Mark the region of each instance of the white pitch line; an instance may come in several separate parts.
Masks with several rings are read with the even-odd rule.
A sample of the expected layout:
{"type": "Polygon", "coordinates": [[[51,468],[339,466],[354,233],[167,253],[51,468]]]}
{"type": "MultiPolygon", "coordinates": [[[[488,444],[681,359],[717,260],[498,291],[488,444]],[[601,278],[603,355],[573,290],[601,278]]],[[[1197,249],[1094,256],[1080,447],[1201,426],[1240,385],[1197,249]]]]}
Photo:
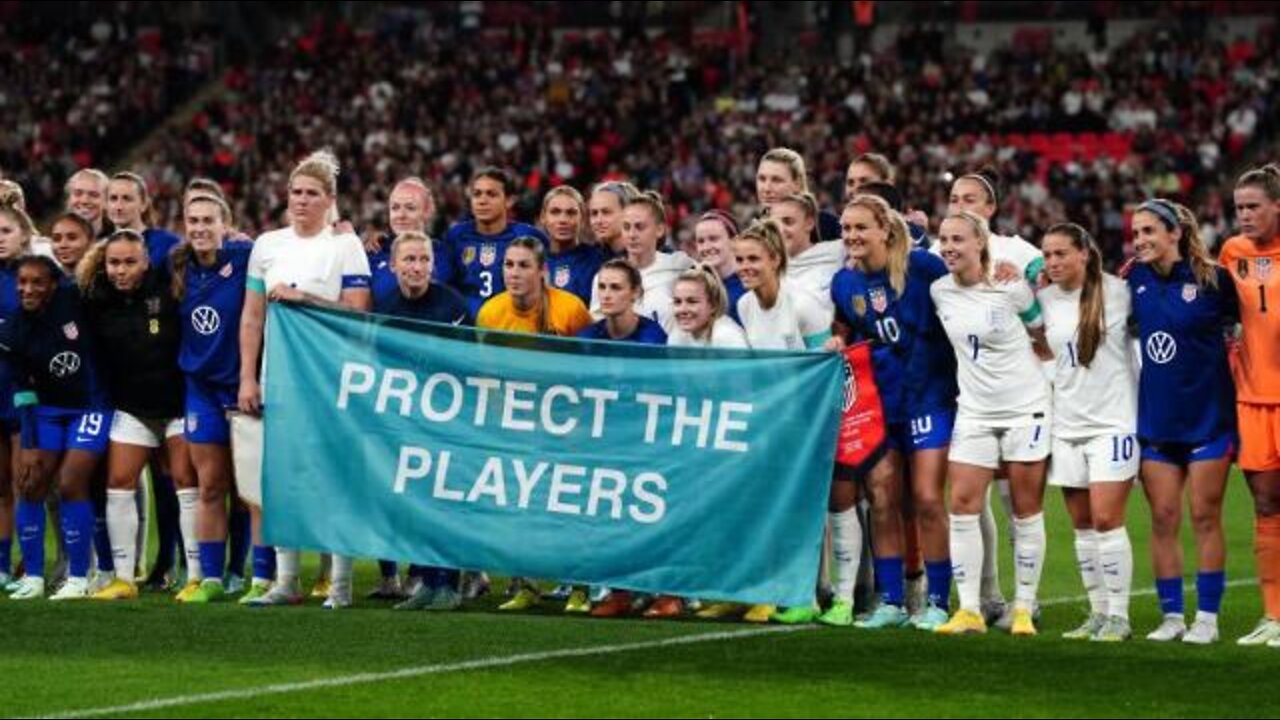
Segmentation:
{"type": "Polygon", "coordinates": [[[251,699],[265,696],[372,683],[475,670],[482,670],[543,661],[623,653],[633,651],[749,638],[808,630],[815,626],[788,626],[746,630],[711,632],[653,641],[576,648],[483,658],[467,661],[410,667],[392,671],[358,674],[213,692],[154,699],[119,705],[67,710],[35,717],[44,718],[80,718],[150,711],[167,708],[205,703],[251,699]]]}
{"type": "MultiPolygon", "coordinates": [[[[159,698],[120,705],[68,710],[34,717],[43,718],[85,718],[153,710],[206,703],[251,699],[265,696],[372,683],[475,670],[482,670],[543,661],[623,653],[632,651],[756,637],[816,629],[811,625],[775,627],[747,630],[711,632],[653,641],[576,648],[484,658],[461,662],[418,666],[376,673],[366,673],[205,693],[159,698]]],[[[1041,606],[1056,606],[1088,601],[1087,595],[1047,598],[1040,602],[1041,606]]],[[[1230,581],[1226,584],[1231,587],[1257,584],[1257,578],[1244,578],[1230,581]]],[[[1155,595],[1152,589],[1134,590],[1131,595],[1137,597],[1155,595]]],[[[1187,588],[1189,594],[1195,588],[1187,588]]]]}

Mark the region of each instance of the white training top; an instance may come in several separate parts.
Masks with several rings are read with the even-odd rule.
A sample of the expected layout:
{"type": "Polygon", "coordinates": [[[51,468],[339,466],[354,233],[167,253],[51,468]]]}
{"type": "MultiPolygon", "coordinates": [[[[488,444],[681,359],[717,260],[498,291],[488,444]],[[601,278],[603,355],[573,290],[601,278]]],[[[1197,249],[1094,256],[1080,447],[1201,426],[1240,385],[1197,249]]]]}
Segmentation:
{"type": "Polygon", "coordinates": [[[1131,300],[1127,284],[1115,276],[1103,274],[1103,284],[1105,333],[1089,367],[1080,364],[1077,337],[1081,289],[1067,292],[1052,284],[1039,291],[1038,296],[1044,315],[1047,339],[1055,358],[1053,376],[1054,436],[1066,439],[1085,439],[1107,434],[1132,434],[1136,432],[1137,410],[1137,376],[1131,335],[1128,328],[1131,300]]]}
{"type": "Polygon", "coordinates": [[[368,288],[371,275],[366,254],[359,238],[352,234],[334,234],[328,226],[316,236],[301,239],[291,226],[265,233],[256,240],[250,256],[248,268],[248,287],[265,294],[278,284],[285,284],[328,301],[337,302],[344,288],[352,287],[368,288]]]}
{"type": "Polygon", "coordinates": [[[843,242],[834,241],[816,243],[801,254],[788,258],[786,276],[789,281],[807,291],[822,302],[824,306],[833,307],[830,295],[830,290],[834,276],[845,267],[846,251],[843,242]]]}
{"type": "Polygon", "coordinates": [[[780,284],[778,296],[773,306],[767,310],[761,307],[758,296],[750,291],[739,298],[738,311],[750,347],[756,349],[802,350],[821,346],[831,335],[830,330],[834,315],[833,310],[806,291],[790,282],[789,277],[784,276],[780,284]]]}
{"type": "MultiPolygon", "coordinates": [[[[959,394],[957,419],[997,427],[1025,426],[1048,421],[1051,408],[1049,384],[1042,371],[1022,318],[1033,313],[1035,297],[1029,285],[1021,281],[1002,284],[981,283],[966,287],[958,285],[953,275],[948,274],[932,283],[930,290],[939,316],[957,357],[959,394]]],[[[1038,317],[1032,321],[1032,328],[1042,322],[1038,317]]]]}
{"type": "MultiPolygon", "coordinates": [[[[670,254],[658,252],[652,264],[640,271],[644,293],[642,298],[636,305],[636,313],[657,321],[669,335],[675,326],[672,311],[672,298],[674,282],[681,273],[694,266],[695,262],[687,254],[680,252],[670,254]]],[[[593,318],[597,320],[603,319],[595,278],[593,278],[590,311],[593,318]]]]}
{"type": "Polygon", "coordinates": [[[749,345],[745,334],[741,327],[729,317],[723,315],[713,323],[709,337],[701,340],[695,338],[690,334],[676,326],[668,335],[668,346],[691,347],[739,348],[746,349],[749,345]]]}

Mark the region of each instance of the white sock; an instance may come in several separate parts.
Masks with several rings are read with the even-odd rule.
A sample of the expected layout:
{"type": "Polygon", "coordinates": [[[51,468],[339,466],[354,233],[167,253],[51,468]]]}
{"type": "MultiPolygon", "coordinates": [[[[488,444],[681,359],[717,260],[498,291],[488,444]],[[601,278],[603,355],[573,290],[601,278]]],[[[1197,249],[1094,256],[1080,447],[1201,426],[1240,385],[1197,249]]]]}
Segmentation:
{"type": "Polygon", "coordinates": [[[989,600],[1003,602],[1003,597],[1000,587],[998,558],[999,534],[991,503],[992,487],[988,485],[979,520],[983,551],[981,569],[980,596],[983,602],[989,600]]]}
{"type": "MultiPolygon", "coordinates": [[[[136,514],[138,521],[135,542],[135,566],[128,569],[124,576],[131,576],[135,571],[146,572],[145,560],[148,556],[147,549],[151,519],[148,500],[151,496],[152,488],[149,472],[144,471],[139,478],[135,500],[136,514]]],[[[118,566],[116,575],[120,575],[118,566]]]]}
{"type": "Polygon", "coordinates": [[[1126,530],[1123,526],[1109,531],[1097,533],[1097,543],[1102,577],[1107,593],[1107,614],[1128,619],[1131,588],[1134,564],[1131,543],[1126,530]]]}
{"type": "Polygon", "coordinates": [[[832,533],[833,569],[836,575],[835,599],[852,603],[862,554],[863,533],[856,509],[851,508],[843,512],[828,514],[832,533]]]}
{"type": "Polygon", "coordinates": [[[1091,527],[1086,529],[1075,529],[1075,549],[1078,566],[1084,588],[1089,600],[1092,615],[1108,615],[1107,590],[1102,581],[1097,534],[1091,527]]]}
{"type": "Polygon", "coordinates": [[[349,595],[352,588],[353,567],[354,561],[352,557],[340,555],[332,555],[331,594],[344,592],[349,595]]]}
{"type": "Polygon", "coordinates": [[[179,520],[185,556],[188,581],[197,581],[203,579],[202,570],[199,555],[199,543],[196,537],[199,490],[194,488],[176,490],[179,507],[179,520]]]}
{"type": "Polygon", "coordinates": [[[277,586],[298,591],[298,582],[301,559],[300,551],[281,548],[276,548],[277,564],[277,586]]]}
{"type": "Polygon", "coordinates": [[[1015,607],[1034,611],[1046,552],[1046,538],[1043,512],[1026,518],[1014,518],[1015,571],[1016,585],[1015,607]]]}
{"type": "Polygon", "coordinates": [[[980,515],[966,515],[950,514],[950,551],[954,580],[956,584],[960,602],[960,608],[977,613],[981,608],[981,595],[984,539],[981,527],[980,515]]]}
{"type": "Polygon", "coordinates": [[[130,582],[135,581],[134,573],[136,564],[136,539],[140,523],[135,502],[138,493],[134,490],[107,489],[106,515],[108,534],[112,550],[112,556],[117,578],[130,582]]]}

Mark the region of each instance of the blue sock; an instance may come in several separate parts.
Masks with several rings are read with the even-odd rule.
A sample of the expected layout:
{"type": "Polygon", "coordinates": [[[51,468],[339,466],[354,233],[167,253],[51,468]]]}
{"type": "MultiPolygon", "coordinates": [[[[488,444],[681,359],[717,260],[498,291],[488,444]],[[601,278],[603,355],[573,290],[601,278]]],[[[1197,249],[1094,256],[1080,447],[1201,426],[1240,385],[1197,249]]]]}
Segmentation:
{"type": "Polygon", "coordinates": [[[1166,578],[1156,578],[1156,588],[1162,613],[1167,615],[1172,614],[1182,615],[1184,613],[1183,580],[1181,576],[1166,578]]]}
{"type": "Polygon", "coordinates": [[[16,505],[15,517],[20,549],[23,556],[27,575],[34,577],[42,577],[44,573],[44,563],[46,520],[45,505],[43,501],[35,502],[20,499],[16,505]]]}
{"type": "Polygon", "coordinates": [[[275,551],[272,546],[254,545],[252,550],[253,560],[253,579],[273,580],[275,575],[275,551]]]}
{"type": "Polygon", "coordinates": [[[229,563],[226,569],[229,574],[241,577],[245,577],[245,570],[246,560],[252,544],[251,533],[250,514],[248,510],[239,503],[234,503],[229,516],[228,551],[229,563]]]}
{"type": "Polygon", "coordinates": [[[885,604],[902,607],[904,603],[905,590],[904,585],[904,559],[900,557],[874,558],[874,567],[877,584],[881,589],[880,597],[885,604]]]}
{"type": "Polygon", "coordinates": [[[0,574],[7,574],[10,572],[12,563],[12,541],[11,536],[6,536],[0,539],[0,574]]]}
{"type": "Polygon", "coordinates": [[[927,601],[936,607],[945,611],[949,611],[949,601],[952,577],[952,564],[948,559],[934,562],[926,561],[925,568],[927,591],[927,601]]]}
{"type": "Polygon", "coordinates": [[[1221,571],[1214,572],[1199,572],[1196,580],[1198,611],[1216,614],[1220,611],[1221,602],[1225,591],[1225,572],[1221,571]]]}
{"type": "Polygon", "coordinates": [[[208,579],[221,579],[225,565],[227,545],[224,541],[217,541],[207,542],[201,541],[199,545],[199,554],[201,570],[204,577],[208,579]]]}
{"type": "Polygon", "coordinates": [[[98,570],[102,572],[115,572],[114,562],[105,514],[99,514],[95,509],[93,536],[93,543],[96,556],[98,570]]]}
{"type": "Polygon", "coordinates": [[[179,508],[175,487],[171,477],[157,472],[153,472],[154,509],[158,542],[158,551],[152,574],[167,572],[174,568],[175,551],[180,551],[179,508]]]}
{"type": "Polygon", "coordinates": [[[383,579],[392,578],[396,576],[398,572],[397,564],[393,561],[383,560],[379,560],[378,562],[380,574],[383,579]]]}
{"type": "Polygon", "coordinates": [[[87,500],[65,501],[61,504],[61,521],[65,547],[68,559],[68,576],[78,578],[87,578],[89,570],[92,552],[92,544],[94,528],[94,516],[91,502],[87,500]]]}

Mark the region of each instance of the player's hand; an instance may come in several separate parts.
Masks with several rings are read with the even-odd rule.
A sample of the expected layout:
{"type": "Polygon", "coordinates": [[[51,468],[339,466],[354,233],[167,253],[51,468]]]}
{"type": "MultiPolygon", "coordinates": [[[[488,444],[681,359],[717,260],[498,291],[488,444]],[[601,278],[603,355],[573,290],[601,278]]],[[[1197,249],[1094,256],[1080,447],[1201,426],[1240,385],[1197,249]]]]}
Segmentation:
{"type": "Polygon", "coordinates": [[[833,335],[832,337],[826,340],[822,348],[824,351],[831,352],[842,352],[847,348],[847,344],[843,338],[838,335],[833,335]]]}
{"type": "Polygon", "coordinates": [[[383,248],[382,237],[380,233],[376,232],[370,232],[365,237],[363,242],[365,253],[374,254],[381,252],[383,248]]]}
{"type": "Polygon", "coordinates": [[[1002,284],[1016,282],[1022,278],[1022,272],[1017,266],[1010,262],[1006,261],[1001,261],[996,264],[994,270],[994,277],[995,281],[1002,284]]]}
{"type": "Polygon", "coordinates": [[[929,221],[928,217],[922,210],[914,208],[910,208],[903,214],[903,218],[909,223],[916,225],[923,228],[928,232],[929,226],[929,221]]]}
{"type": "Polygon", "coordinates": [[[1116,274],[1121,278],[1127,278],[1136,263],[1136,257],[1130,257],[1123,262],[1116,274]]]}
{"type": "Polygon", "coordinates": [[[339,220],[333,224],[333,230],[335,234],[355,234],[355,229],[352,223],[347,220],[339,220]]]}
{"type": "Polygon", "coordinates": [[[262,413],[261,387],[256,379],[242,379],[240,385],[237,404],[241,412],[254,417],[260,417],[262,413]]]}
{"type": "Polygon", "coordinates": [[[281,283],[274,286],[268,291],[268,301],[275,301],[302,302],[306,299],[305,293],[295,287],[281,283]]]}

